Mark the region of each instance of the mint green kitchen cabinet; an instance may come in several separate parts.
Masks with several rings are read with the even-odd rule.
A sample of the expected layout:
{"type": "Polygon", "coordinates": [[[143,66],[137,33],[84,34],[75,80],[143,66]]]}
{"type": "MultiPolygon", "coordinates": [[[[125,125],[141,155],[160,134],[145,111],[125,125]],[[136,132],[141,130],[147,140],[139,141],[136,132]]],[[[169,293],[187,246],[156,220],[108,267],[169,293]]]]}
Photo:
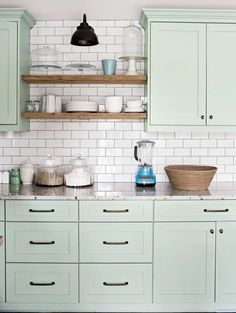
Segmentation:
{"type": "Polygon", "coordinates": [[[21,118],[21,114],[24,110],[26,100],[29,100],[29,87],[21,79],[21,75],[29,72],[30,54],[30,30],[34,24],[34,21],[26,11],[21,9],[6,9],[0,8],[0,39],[1,43],[0,56],[0,107],[1,111],[0,122],[0,131],[12,131],[29,130],[29,123],[21,118]]]}
{"type": "Polygon", "coordinates": [[[232,302],[236,303],[236,284],[235,286],[236,278],[236,272],[235,268],[236,260],[236,249],[235,251],[236,243],[236,222],[217,222],[217,235],[216,257],[217,261],[216,272],[216,298],[217,302],[229,303],[232,302]]]}
{"type": "Polygon", "coordinates": [[[107,303],[111,304],[118,303],[152,303],[152,264],[102,264],[80,264],[80,271],[81,276],[80,281],[81,303],[107,303]]]}
{"type": "Polygon", "coordinates": [[[10,222],[6,224],[7,249],[6,258],[7,262],[56,262],[54,263],[63,262],[70,262],[74,263],[78,262],[78,224],[72,223],[24,223],[10,222]]]}
{"type": "Polygon", "coordinates": [[[235,57],[236,51],[236,24],[211,24],[207,26],[207,92],[207,109],[208,113],[212,118],[208,120],[208,125],[236,125],[236,105],[235,107],[236,99],[236,91],[235,87],[236,75],[236,61],[235,57]]]}
{"type": "Polygon", "coordinates": [[[147,58],[145,69],[148,76],[146,91],[148,106],[148,115],[146,125],[147,131],[217,131],[236,130],[235,108],[236,94],[235,88],[236,70],[236,62],[235,58],[236,48],[236,11],[182,10],[148,9],[144,9],[141,15],[140,22],[145,30],[145,54],[147,58]]]}
{"type": "Polygon", "coordinates": [[[39,304],[46,303],[78,303],[78,264],[7,264],[7,299],[8,303],[35,303],[39,304]]]}
{"type": "Polygon", "coordinates": [[[5,301],[5,240],[4,223],[2,222],[0,222],[0,260],[0,303],[6,302],[5,301]]]}
{"type": "Polygon", "coordinates": [[[205,125],[205,120],[200,117],[206,115],[206,56],[205,52],[206,48],[206,25],[194,23],[151,23],[151,33],[152,39],[150,42],[150,48],[151,68],[149,77],[150,91],[150,125],[205,125]]]}
{"type": "Polygon", "coordinates": [[[175,223],[156,223],[154,235],[154,301],[157,303],[170,303],[191,302],[189,303],[205,302],[212,303],[214,299],[215,253],[215,224],[212,222],[190,222],[184,223],[179,222],[175,223]]]}

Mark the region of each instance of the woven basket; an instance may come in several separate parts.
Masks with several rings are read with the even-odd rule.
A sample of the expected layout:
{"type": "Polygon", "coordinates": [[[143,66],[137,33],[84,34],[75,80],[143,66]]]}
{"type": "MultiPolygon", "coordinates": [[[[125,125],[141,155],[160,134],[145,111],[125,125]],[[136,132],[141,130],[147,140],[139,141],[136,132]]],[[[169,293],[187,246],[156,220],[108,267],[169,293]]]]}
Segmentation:
{"type": "Polygon", "coordinates": [[[208,189],[209,185],[211,182],[217,170],[217,167],[209,166],[186,165],[171,165],[164,168],[171,183],[174,189],[185,190],[204,190],[208,189]]]}

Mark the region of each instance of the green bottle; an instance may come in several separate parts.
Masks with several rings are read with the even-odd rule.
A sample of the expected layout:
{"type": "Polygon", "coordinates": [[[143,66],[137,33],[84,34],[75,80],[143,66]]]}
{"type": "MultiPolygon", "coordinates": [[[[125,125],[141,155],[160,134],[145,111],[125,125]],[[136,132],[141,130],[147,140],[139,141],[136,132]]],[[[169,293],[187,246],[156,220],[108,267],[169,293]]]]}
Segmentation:
{"type": "Polygon", "coordinates": [[[14,185],[17,185],[21,183],[20,176],[20,170],[18,169],[12,169],[10,173],[10,183],[14,185]]]}

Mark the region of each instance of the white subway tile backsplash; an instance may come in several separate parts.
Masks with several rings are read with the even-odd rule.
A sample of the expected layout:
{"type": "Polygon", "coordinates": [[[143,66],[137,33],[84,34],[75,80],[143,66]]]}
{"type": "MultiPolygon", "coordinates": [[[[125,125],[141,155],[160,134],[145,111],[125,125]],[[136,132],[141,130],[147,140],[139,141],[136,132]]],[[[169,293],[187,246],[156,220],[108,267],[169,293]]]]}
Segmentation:
{"type": "MultiPolygon", "coordinates": [[[[133,156],[133,146],[140,140],[152,140],[156,142],[153,160],[154,170],[157,175],[157,182],[167,182],[168,180],[163,167],[168,164],[209,164],[218,166],[216,181],[227,181],[236,180],[236,133],[226,132],[211,133],[205,132],[144,132],[144,121],[138,121],[105,120],[97,121],[57,120],[53,121],[41,120],[31,120],[29,132],[14,133],[12,137],[7,137],[5,133],[0,133],[0,169],[10,169],[18,166],[27,159],[35,164],[39,163],[50,154],[57,157],[66,164],[78,154],[87,158],[88,163],[94,167],[95,181],[106,182],[134,182],[137,163],[133,156]]],[[[72,63],[85,63],[97,66],[97,71],[90,70],[84,74],[102,74],[101,59],[117,59],[117,73],[122,74],[127,70],[127,63],[118,59],[122,54],[122,40],[123,28],[129,25],[131,21],[125,20],[88,21],[94,27],[99,39],[99,45],[90,47],[82,47],[69,45],[71,36],[80,22],[76,21],[37,21],[36,25],[31,32],[31,50],[40,48],[47,44],[51,48],[61,51],[59,61],[62,66],[72,63]]],[[[88,84],[76,85],[65,84],[57,85],[52,84],[42,85],[33,84],[30,89],[30,98],[36,100],[47,94],[61,95],[64,104],[72,100],[79,100],[94,101],[103,105],[107,96],[119,95],[123,97],[124,104],[129,100],[140,99],[144,100],[144,85],[138,85],[88,84]]],[[[137,68],[141,73],[144,68],[144,62],[137,62],[137,68]]],[[[64,74],[70,74],[67,70],[64,74]]]]}

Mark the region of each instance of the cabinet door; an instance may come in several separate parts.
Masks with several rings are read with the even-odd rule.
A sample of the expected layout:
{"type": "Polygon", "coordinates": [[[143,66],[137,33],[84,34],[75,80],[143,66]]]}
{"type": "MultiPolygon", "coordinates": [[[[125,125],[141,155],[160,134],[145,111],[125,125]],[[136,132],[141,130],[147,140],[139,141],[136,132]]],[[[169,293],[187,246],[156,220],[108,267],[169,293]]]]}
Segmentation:
{"type": "Polygon", "coordinates": [[[216,301],[221,302],[236,302],[236,249],[235,251],[236,243],[236,222],[223,222],[221,223],[217,223],[217,230],[216,253],[216,301]]]}
{"type": "Polygon", "coordinates": [[[207,222],[192,222],[184,223],[179,222],[175,223],[155,223],[154,246],[154,302],[161,303],[194,302],[214,302],[214,282],[215,260],[215,235],[213,232],[215,228],[215,223],[207,222]]]}
{"type": "Polygon", "coordinates": [[[0,222],[0,303],[3,302],[5,302],[5,243],[4,224],[3,222],[0,222]]]}
{"type": "Polygon", "coordinates": [[[236,125],[235,115],[236,117],[236,90],[235,86],[236,78],[236,24],[212,24],[207,26],[207,113],[208,119],[207,123],[210,125],[236,125]]]}
{"type": "Polygon", "coordinates": [[[149,112],[151,125],[205,125],[206,95],[205,97],[206,87],[206,24],[180,23],[151,23],[151,29],[150,52],[149,58],[150,66],[149,81],[150,95],[149,112]]]}
{"type": "Polygon", "coordinates": [[[1,93],[0,102],[0,107],[1,111],[0,118],[0,124],[16,124],[17,122],[17,65],[17,22],[0,22],[0,40],[1,44],[0,55],[0,95],[1,93]]]}

